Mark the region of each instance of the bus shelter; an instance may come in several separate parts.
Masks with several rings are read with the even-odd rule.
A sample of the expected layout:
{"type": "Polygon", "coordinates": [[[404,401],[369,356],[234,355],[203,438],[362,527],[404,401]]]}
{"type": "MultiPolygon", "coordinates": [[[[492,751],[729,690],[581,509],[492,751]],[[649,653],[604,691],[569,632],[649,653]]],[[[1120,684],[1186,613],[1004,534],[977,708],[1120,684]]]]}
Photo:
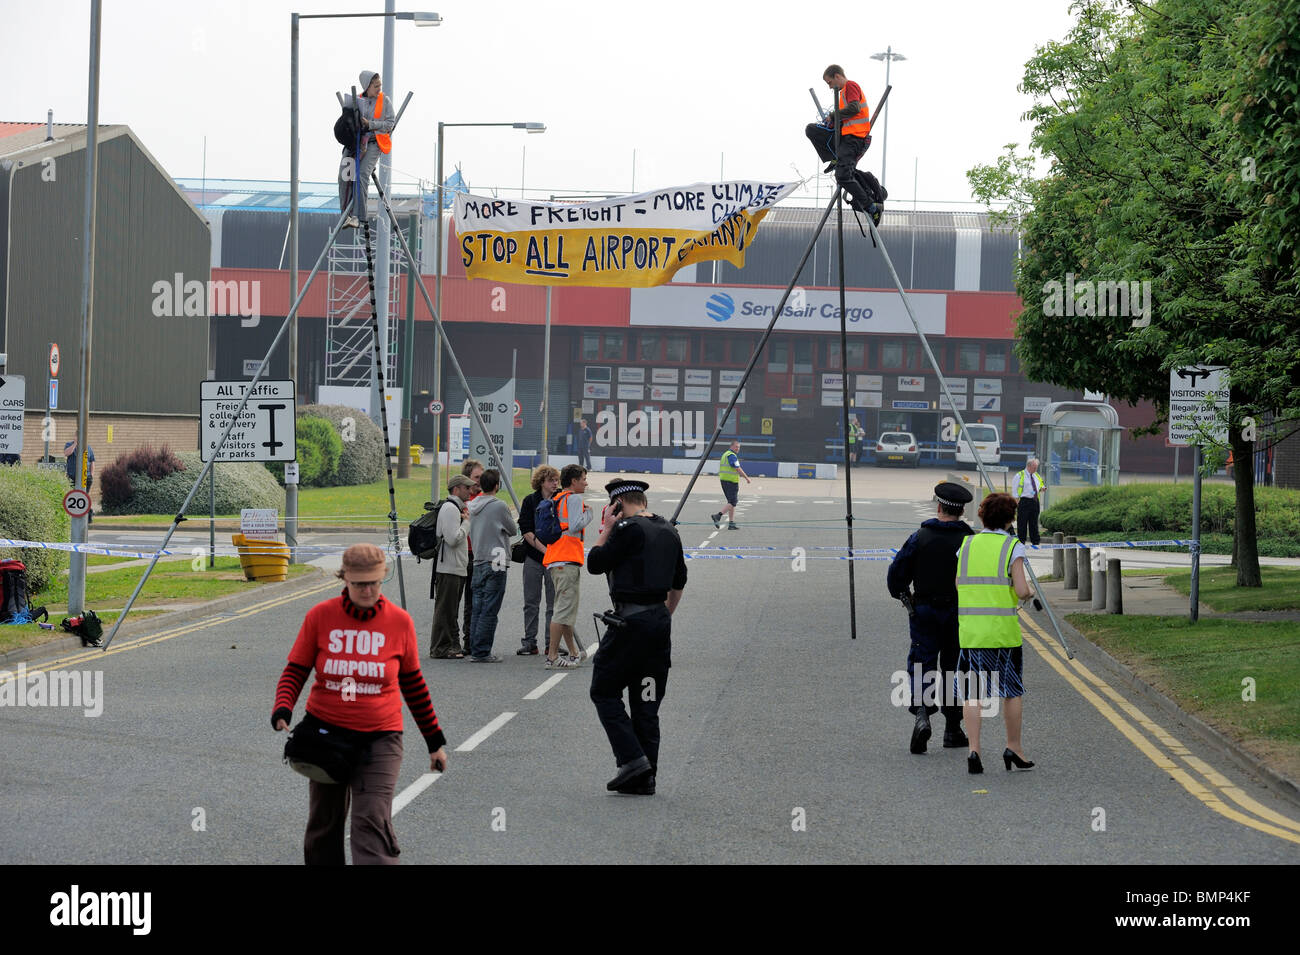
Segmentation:
{"type": "Polygon", "coordinates": [[[1118,422],[1118,414],[1112,406],[1103,403],[1066,401],[1050,403],[1042,410],[1038,424],[1037,451],[1041,472],[1049,489],[1054,487],[1114,485],[1118,483],[1120,440],[1124,429],[1118,422]]]}

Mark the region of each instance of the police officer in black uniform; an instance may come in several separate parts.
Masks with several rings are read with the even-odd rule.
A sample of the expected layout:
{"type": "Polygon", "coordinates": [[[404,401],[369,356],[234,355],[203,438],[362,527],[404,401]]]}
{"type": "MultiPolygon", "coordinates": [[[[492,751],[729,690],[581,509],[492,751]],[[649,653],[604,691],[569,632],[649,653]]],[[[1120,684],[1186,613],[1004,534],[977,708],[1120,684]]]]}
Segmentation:
{"type": "Polygon", "coordinates": [[[594,660],[590,695],[615,754],[618,770],[606,789],[626,794],[654,795],[660,738],[658,710],[664,694],[670,662],[671,615],[679,601],[688,576],[678,532],[666,520],[648,511],[647,482],[620,478],[605,485],[610,501],[598,540],[587,556],[586,567],[591,574],[606,573],[614,611],[606,617],[607,627],[594,660]],[[626,689],[631,713],[630,717],[621,700],[626,689]]]}
{"type": "Polygon", "coordinates": [[[962,708],[954,702],[951,682],[956,672],[958,653],[958,606],[956,586],[957,552],[964,538],[975,532],[962,518],[965,506],[974,499],[970,490],[951,481],[936,485],[937,516],[923,522],[919,530],[912,534],[897,554],[888,571],[887,585],[892,598],[910,598],[909,619],[911,645],[906,664],[911,691],[909,711],[916,717],[909,748],[912,754],[925,754],[931,733],[930,716],[939,708],[945,717],[944,748],[966,747],[969,742],[961,727],[962,708]],[[924,704],[923,694],[930,686],[944,706],[924,704]]]}

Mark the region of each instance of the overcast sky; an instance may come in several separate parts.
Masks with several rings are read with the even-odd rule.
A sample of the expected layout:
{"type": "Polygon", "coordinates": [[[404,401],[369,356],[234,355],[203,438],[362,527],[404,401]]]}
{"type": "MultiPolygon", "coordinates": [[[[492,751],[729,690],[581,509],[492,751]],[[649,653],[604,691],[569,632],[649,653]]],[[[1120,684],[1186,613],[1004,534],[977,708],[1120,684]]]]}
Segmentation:
{"type": "MultiPolygon", "coordinates": [[[[840,62],[874,105],[884,88],[885,64],[869,58],[891,46],[908,58],[892,65],[886,185],[892,202],[911,202],[916,159],[922,207],[971,200],[964,172],[976,163],[993,161],[1007,142],[1027,142],[1029,127],[1019,119],[1030,102],[1015,90],[1035,46],[1066,35],[1069,0],[948,0],[799,6],[762,0],[744,3],[664,0],[651,4],[399,0],[397,10],[435,10],[445,22],[434,29],[397,21],[393,77],[384,77],[384,90],[415,93],[394,141],[395,182],[435,181],[437,123],[542,121],[549,129],[539,136],[510,129],[448,129],[445,164],[448,175],[459,162],[474,192],[542,198],[586,191],[616,193],[726,178],[794,180],[820,171],[802,127],[816,117],[808,88],[830,101],[820,73],[829,62],[840,62]],[[850,23],[836,22],[835,9],[852,10],[850,23]]],[[[128,124],[173,178],[200,177],[215,178],[288,180],[290,14],[383,11],[383,0],[220,0],[106,0],[101,47],[100,122],[128,124]]],[[[4,27],[0,34],[0,121],[42,121],[51,107],[57,122],[86,122],[89,7],[88,0],[0,1],[4,27]]],[[[301,38],[301,175],[304,181],[333,180],[339,151],[331,132],[339,108],[333,91],[348,89],[363,68],[382,72],[382,20],[304,20],[301,38]]],[[[885,142],[882,124],[863,163],[880,175],[885,142]]],[[[826,196],[830,177],[821,178],[819,195],[826,196]]],[[[811,201],[816,179],[802,193],[811,201]]]]}

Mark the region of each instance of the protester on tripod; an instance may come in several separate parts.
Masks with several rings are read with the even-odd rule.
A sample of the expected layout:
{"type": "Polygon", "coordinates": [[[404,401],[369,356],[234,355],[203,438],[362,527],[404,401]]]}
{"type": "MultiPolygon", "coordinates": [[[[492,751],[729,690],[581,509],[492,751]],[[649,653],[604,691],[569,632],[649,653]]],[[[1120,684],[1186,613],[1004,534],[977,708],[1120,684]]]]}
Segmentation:
{"type": "Polygon", "coordinates": [[[847,79],[841,66],[831,63],[824,72],[823,79],[837,97],[836,106],[821,123],[808,124],[805,132],[821,160],[827,163],[824,172],[834,171],[837,184],[845,189],[853,206],[870,215],[878,222],[880,206],[876,196],[856,173],[857,164],[870,146],[870,108],[859,85],[847,79]],[[840,137],[836,142],[836,124],[838,120],[840,137]]]}
{"type": "Polygon", "coordinates": [[[606,573],[614,609],[595,658],[590,695],[611,744],[617,764],[617,773],[607,784],[607,790],[634,795],[655,794],[660,742],[658,711],[664,695],[671,656],[671,616],[679,602],[688,577],[683,552],[677,530],[664,519],[649,512],[645,481],[620,479],[605,485],[611,502],[599,538],[587,558],[588,573],[606,573]],[[626,690],[631,717],[622,702],[626,690]]]}
{"type": "Polygon", "coordinates": [[[361,92],[354,99],[350,93],[344,97],[345,109],[354,108],[360,124],[358,132],[359,146],[344,146],[338,176],[340,205],[340,211],[349,213],[343,228],[360,227],[360,220],[368,216],[367,203],[368,185],[381,153],[386,154],[391,151],[391,133],[395,125],[394,113],[390,99],[383,94],[380,75],[366,69],[359,74],[361,92]]]}

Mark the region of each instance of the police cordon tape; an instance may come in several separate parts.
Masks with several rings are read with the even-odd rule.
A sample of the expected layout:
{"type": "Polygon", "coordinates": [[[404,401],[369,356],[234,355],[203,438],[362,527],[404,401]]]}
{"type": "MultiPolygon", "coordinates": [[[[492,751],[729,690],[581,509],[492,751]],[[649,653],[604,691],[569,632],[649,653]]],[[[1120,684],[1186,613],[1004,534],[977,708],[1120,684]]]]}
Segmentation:
{"type": "MultiPolygon", "coordinates": [[[[209,548],[197,544],[185,549],[167,549],[152,551],[141,551],[62,542],[44,542],[0,538],[0,548],[53,549],[92,555],[119,556],[134,559],[152,559],[155,555],[189,558],[197,556],[196,552],[209,553],[209,548]]],[[[791,548],[759,545],[735,546],[719,545],[705,548],[683,548],[690,559],[787,559],[791,548]],[[744,555],[748,551],[782,551],[781,555],[744,555]]],[[[1156,540],[1152,541],[1099,541],[1064,544],[1024,545],[1028,550],[1046,550],[1123,548],[1142,549],[1159,546],[1191,547],[1194,542],[1189,540],[1156,540]]],[[[214,548],[218,556],[237,556],[241,554],[282,554],[285,544],[267,540],[268,548],[262,549],[251,543],[241,548],[223,544],[214,548]]],[[[853,548],[853,559],[887,560],[891,557],[869,555],[896,555],[898,548],[853,548]]],[[[299,553],[308,553],[324,556],[342,553],[347,547],[324,545],[299,545],[294,549],[299,553]]],[[[808,559],[850,559],[843,552],[846,548],[826,545],[814,545],[800,548],[805,551],[839,551],[841,555],[833,557],[813,557],[808,559]]],[[[410,551],[404,549],[397,553],[401,557],[414,557],[410,551]]]]}

